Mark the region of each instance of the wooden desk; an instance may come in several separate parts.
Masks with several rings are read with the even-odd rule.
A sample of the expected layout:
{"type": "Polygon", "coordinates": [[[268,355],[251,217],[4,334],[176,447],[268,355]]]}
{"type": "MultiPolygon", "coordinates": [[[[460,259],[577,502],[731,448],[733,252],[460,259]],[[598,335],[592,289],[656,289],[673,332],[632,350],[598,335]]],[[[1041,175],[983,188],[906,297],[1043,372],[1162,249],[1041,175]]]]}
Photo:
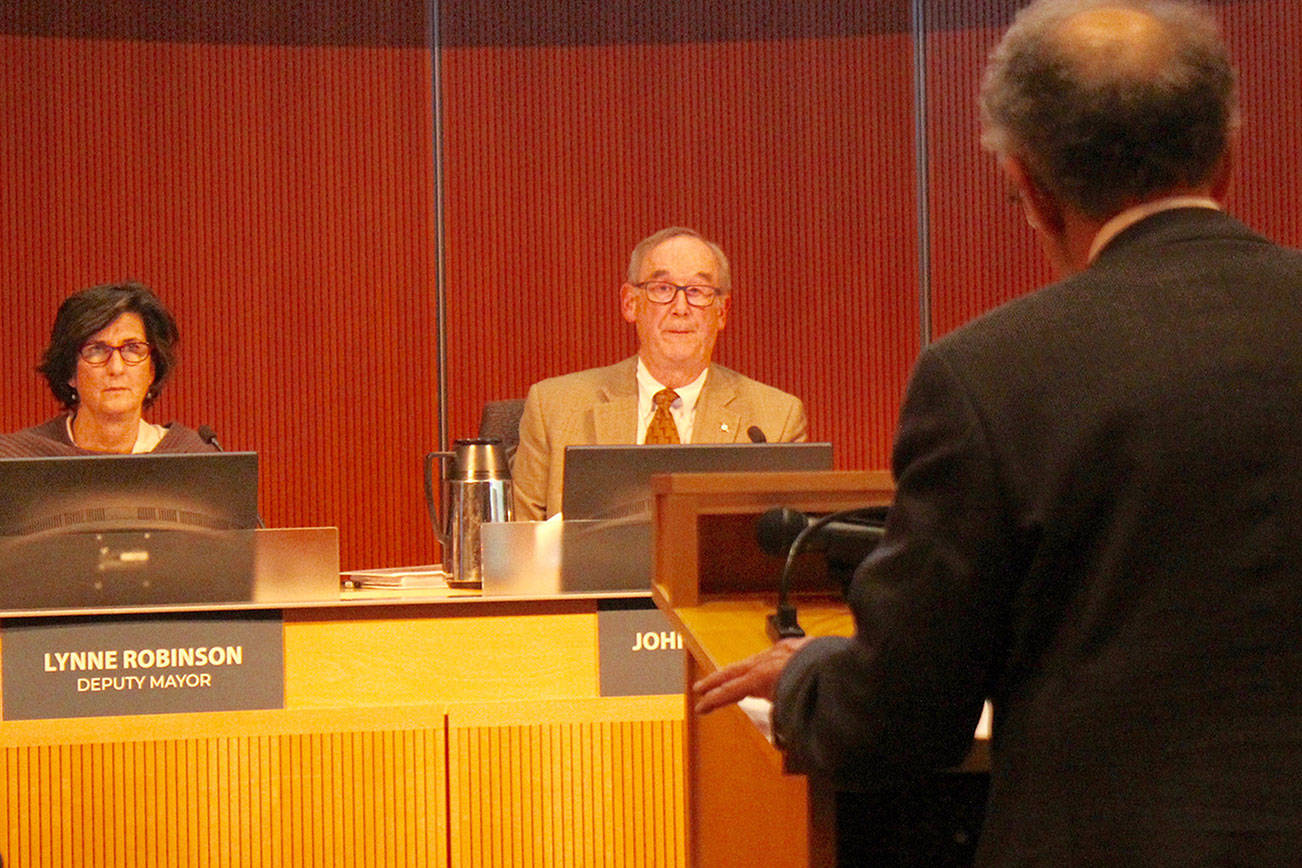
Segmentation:
{"type": "Polygon", "coordinates": [[[597,601],[593,599],[490,600],[462,592],[420,593],[410,601],[360,592],[331,605],[282,606],[286,707],[277,710],[0,722],[0,850],[7,865],[479,866],[604,864],[672,866],[685,864],[682,758],[683,713],[681,696],[602,698],[598,686],[597,601]]]}

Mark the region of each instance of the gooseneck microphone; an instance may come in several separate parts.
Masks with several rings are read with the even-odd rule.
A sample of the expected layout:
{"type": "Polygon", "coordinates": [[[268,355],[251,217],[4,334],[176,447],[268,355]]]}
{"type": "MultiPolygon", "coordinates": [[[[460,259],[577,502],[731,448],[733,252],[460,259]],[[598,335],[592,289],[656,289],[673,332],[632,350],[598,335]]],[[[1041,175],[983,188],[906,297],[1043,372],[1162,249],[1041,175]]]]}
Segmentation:
{"type": "Polygon", "coordinates": [[[752,425],[747,430],[747,436],[752,443],[766,443],[767,439],[762,430],[757,425],[752,425]]]}
{"type": "Polygon", "coordinates": [[[777,608],[767,619],[767,633],[774,643],[783,638],[803,637],[805,633],[798,623],[796,607],[789,600],[791,571],[797,555],[806,548],[822,547],[830,570],[842,574],[841,584],[845,591],[855,568],[884,535],[884,508],[866,508],[838,511],[812,520],[802,513],[786,508],[775,508],[763,513],[757,525],[757,537],[761,548],[769,554],[780,555],[785,552],[786,558],[779,582],[777,608]]]}
{"type": "Polygon", "coordinates": [[[783,507],[770,509],[761,515],[756,527],[757,540],[762,550],[771,555],[784,556],[801,533],[816,523],[818,527],[810,532],[813,538],[805,541],[804,546],[810,550],[823,550],[833,565],[855,566],[871,551],[884,535],[885,507],[870,507],[841,511],[815,520],[801,512],[783,507]]]}
{"type": "Polygon", "coordinates": [[[197,432],[198,436],[206,443],[212,446],[218,451],[225,451],[219,442],[213,428],[205,424],[198,427],[197,432]]]}

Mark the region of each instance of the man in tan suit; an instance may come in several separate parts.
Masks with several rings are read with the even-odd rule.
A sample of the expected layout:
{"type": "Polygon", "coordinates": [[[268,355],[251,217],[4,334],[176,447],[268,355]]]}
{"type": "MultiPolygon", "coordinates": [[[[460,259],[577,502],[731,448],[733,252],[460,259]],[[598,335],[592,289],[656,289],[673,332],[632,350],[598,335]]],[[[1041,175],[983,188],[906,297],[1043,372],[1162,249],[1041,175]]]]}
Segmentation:
{"type": "Polygon", "coordinates": [[[540,520],[560,511],[565,448],[571,444],[724,443],[762,439],[772,442],[805,441],[808,423],[802,401],[710,361],[718,334],[725,327],[731,300],[730,269],[723,251],[691,229],[671,226],[647,237],[634,248],[620,296],[621,316],[636,327],[639,345],[638,355],[607,367],[586,370],[541,381],[530,388],[525,403],[513,469],[514,508],[516,520],[540,520]]]}

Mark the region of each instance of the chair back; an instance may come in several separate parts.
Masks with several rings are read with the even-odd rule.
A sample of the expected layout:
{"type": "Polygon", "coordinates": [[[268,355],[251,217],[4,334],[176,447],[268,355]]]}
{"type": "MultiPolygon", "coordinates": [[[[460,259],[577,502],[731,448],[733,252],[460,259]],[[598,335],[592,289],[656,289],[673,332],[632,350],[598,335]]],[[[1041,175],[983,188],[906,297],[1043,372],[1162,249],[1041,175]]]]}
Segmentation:
{"type": "Polygon", "coordinates": [[[480,439],[497,439],[501,441],[509,466],[513,466],[513,462],[519,439],[519,427],[524,405],[524,398],[486,401],[483,405],[478,433],[480,439]]]}

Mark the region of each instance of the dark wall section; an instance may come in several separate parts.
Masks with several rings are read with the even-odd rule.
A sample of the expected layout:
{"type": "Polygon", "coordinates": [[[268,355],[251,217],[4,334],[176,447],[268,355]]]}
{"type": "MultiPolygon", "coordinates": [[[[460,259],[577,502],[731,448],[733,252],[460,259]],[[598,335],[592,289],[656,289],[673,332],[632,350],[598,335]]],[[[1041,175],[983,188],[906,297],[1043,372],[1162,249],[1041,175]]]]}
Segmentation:
{"type": "Polygon", "coordinates": [[[427,44],[425,5],[422,0],[360,4],[355,0],[175,0],[64,0],[14,0],[0,8],[0,33],[27,36],[248,45],[387,47],[421,48],[427,44]]]}

